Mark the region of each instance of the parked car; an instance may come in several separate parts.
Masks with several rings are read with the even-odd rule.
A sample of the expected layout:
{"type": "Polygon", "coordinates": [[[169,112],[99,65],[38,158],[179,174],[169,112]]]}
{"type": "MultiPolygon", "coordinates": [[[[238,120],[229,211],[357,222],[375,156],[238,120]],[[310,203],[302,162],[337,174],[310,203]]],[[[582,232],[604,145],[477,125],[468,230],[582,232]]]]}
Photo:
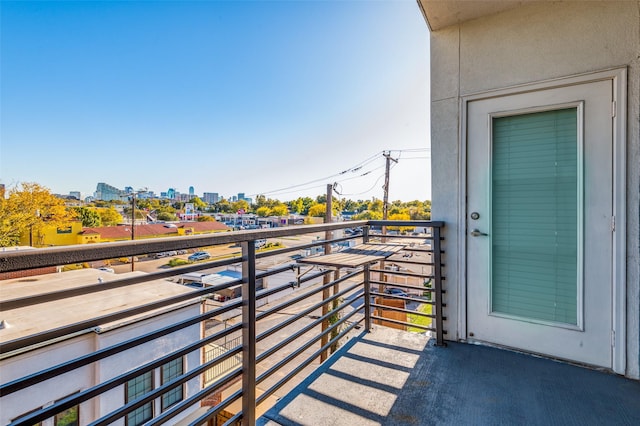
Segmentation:
{"type": "Polygon", "coordinates": [[[387,288],[386,290],[385,288],[385,293],[394,296],[408,297],[408,294],[403,290],[399,288],[387,288]]]}
{"type": "Polygon", "coordinates": [[[179,255],[187,254],[188,253],[187,250],[178,250],[177,253],[179,255]]]}
{"type": "Polygon", "coordinates": [[[188,257],[188,260],[192,262],[209,259],[211,256],[208,252],[204,251],[200,251],[194,253],[188,257]]]}
{"type": "Polygon", "coordinates": [[[115,273],[114,269],[109,267],[101,267],[97,269],[99,270],[99,271],[111,273],[115,273]]]}
{"type": "Polygon", "coordinates": [[[159,259],[159,258],[163,258],[168,256],[168,253],[166,252],[159,252],[154,255],[154,258],[159,259]]]}

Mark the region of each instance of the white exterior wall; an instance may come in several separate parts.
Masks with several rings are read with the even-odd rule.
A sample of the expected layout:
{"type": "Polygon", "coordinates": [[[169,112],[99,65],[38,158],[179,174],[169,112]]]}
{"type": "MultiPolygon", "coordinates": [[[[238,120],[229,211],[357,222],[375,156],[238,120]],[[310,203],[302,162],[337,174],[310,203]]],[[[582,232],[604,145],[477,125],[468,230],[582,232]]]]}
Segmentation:
{"type": "Polygon", "coordinates": [[[530,4],[495,15],[473,20],[431,33],[431,65],[432,215],[433,220],[444,220],[447,225],[445,229],[447,305],[447,339],[464,339],[464,327],[457,309],[461,295],[458,286],[464,286],[464,270],[459,252],[463,246],[458,224],[465,214],[462,190],[460,141],[461,130],[460,113],[461,97],[489,90],[623,66],[627,66],[627,179],[626,184],[627,268],[626,272],[627,294],[627,377],[640,378],[640,147],[640,2],[633,1],[595,2],[543,2],[530,4]]]}
{"type": "MultiPolygon", "coordinates": [[[[78,369],[2,398],[0,408],[0,425],[8,424],[11,420],[77,392],[91,387],[181,348],[200,339],[201,334],[200,325],[196,324],[187,328],[110,357],[91,365],[78,369]]],[[[0,362],[1,375],[0,380],[5,383],[136,337],[200,314],[200,304],[194,304],[175,311],[98,334],[93,332],[37,350],[13,357],[0,362]]],[[[120,386],[80,405],[80,424],[84,425],[124,405],[125,397],[124,386],[120,386]]],[[[184,357],[184,373],[201,365],[201,351],[194,351],[184,357]]],[[[184,389],[185,399],[201,390],[199,376],[188,382],[184,389]]],[[[198,404],[173,418],[176,422],[198,408],[198,404]]],[[[154,388],[160,386],[160,371],[156,369],[154,377],[154,388]]],[[[159,398],[154,405],[154,416],[161,413],[159,398]]],[[[43,426],[53,425],[52,418],[43,422],[43,426]]],[[[122,420],[113,424],[124,425],[122,420]]]]}
{"type": "MultiPolygon", "coordinates": [[[[134,368],[139,367],[167,354],[182,348],[200,339],[200,325],[197,324],[134,348],[102,360],[97,367],[96,375],[99,383],[103,382],[134,368]]],[[[99,335],[97,350],[114,345],[195,316],[200,313],[200,304],[195,304],[188,307],[124,327],[115,329],[99,335]]],[[[119,408],[125,404],[125,386],[121,385],[105,393],[96,402],[96,410],[99,418],[119,408]]],[[[184,357],[184,365],[183,372],[187,372],[201,365],[201,352],[197,350],[184,357]]],[[[200,381],[199,376],[188,382],[184,389],[184,399],[200,391],[200,381]]],[[[192,408],[186,410],[172,420],[177,421],[198,408],[197,404],[192,408]]],[[[154,389],[160,386],[160,373],[157,368],[153,377],[154,389]]],[[[160,400],[156,399],[154,406],[154,416],[160,415],[161,411],[160,400]]],[[[112,424],[117,425],[124,425],[124,418],[112,424]]]]}
{"type": "MultiPolygon", "coordinates": [[[[81,368],[6,396],[0,398],[0,424],[5,425],[14,419],[30,412],[35,409],[50,405],[56,401],[93,385],[94,381],[93,369],[90,365],[81,368]]],[[[95,334],[91,333],[44,348],[19,355],[0,362],[0,380],[4,383],[12,381],[94,351],[95,343],[95,334]]],[[[80,424],[88,424],[94,417],[93,408],[90,401],[80,405],[80,424]]],[[[53,419],[47,419],[42,426],[48,426],[53,424],[53,419]]]]}

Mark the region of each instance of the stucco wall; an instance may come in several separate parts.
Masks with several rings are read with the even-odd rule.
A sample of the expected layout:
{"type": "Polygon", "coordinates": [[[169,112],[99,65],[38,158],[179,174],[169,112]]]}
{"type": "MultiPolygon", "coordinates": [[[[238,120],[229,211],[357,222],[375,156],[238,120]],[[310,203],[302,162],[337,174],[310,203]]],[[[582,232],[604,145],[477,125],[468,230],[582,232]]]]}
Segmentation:
{"type": "Polygon", "coordinates": [[[499,14],[466,22],[431,33],[431,84],[432,196],[432,219],[446,221],[446,270],[448,295],[447,320],[448,339],[464,338],[464,324],[458,324],[457,300],[463,296],[456,287],[461,283],[457,223],[464,214],[464,206],[461,201],[460,164],[460,104],[461,97],[484,91],[622,66],[628,69],[627,160],[627,342],[627,376],[640,378],[640,199],[639,195],[640,181],[640,1],[617,1],[613,2],[542,2],[528,5],[499,14]]]}
{"type": "MultiPolygon", "coordinates": [[[[85,366],[57,377],[8,395],[4,396],[0,399],[0,424],[5,425],[14,419],[41,407],[50,405],[58,400],[85,389],[94,384],[93,369],[89,366],[85,366]]],[[[59,343],[55,345],[24,353],[0,362],[1,382],[6,383],[51,367],[81,356],[94,350],[94,333],[89,333],[70,340],[59,343]]],[[[91,403],[87,402],[80,405],[80,418],[81,424],[87,424],[95,418],[91,403]]],[[[50,419],[42,423],[45,426],[51,425],[54,421],[50,419]]]]}

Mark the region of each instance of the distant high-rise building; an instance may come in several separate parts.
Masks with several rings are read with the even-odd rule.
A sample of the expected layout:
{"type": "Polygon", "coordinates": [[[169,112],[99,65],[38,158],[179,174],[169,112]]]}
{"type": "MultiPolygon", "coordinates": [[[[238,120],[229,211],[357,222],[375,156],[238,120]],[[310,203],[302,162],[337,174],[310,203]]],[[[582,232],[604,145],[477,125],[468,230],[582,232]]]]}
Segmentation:
{"type": "Polygon", "coordinates": [[[245,193],[238,193],[237,198],[239,200],[244,200],[245,198],[245,193]]]}
{"type": "Polygon", "coordinates": [[[126,196],[124,191],[112,186],[102,182],[99,182],[97,186],[94,196],[96,200],[109,201],[119,200],[123,200],[126,196]]]}
{"type": "Polygon", "coordinates": [[[173,188],[169,188],[167,192],[167,197],[170,199],[175,199],[176,193],[175,189],[173,188]]]}
{"type": "Polygon", "coordinates": [[[195,195],[195,190],[193,186],[190,186],[189,189],[189,196],[193,198],[195,195]]]}
{"type": "Polygon", "coordinates": [[[133,187],[129,186],[127,186],[124,188],[124,192],[128,194],[132,194],[134,192],[133,187]]]}
{"type": "Polygon", "coordinates": [[[210,204],[214,204],[218,202],[219,200],[219,194],[217,193],[211,193],[205,192],[203,195],[203,201],[206,203],[210,204]]]}
{"type": "Polygon", "coordinates": [[[231,202],[235,202],[238,201],[237,195],[236,197],[235,195],[231,197],[231,202]]]}
{"type": "Polygon", "coordinates": [[[69,196],[72,197],[77,198],[75,199],[81,200],[81,193],[78,191],[70,191],[69,196]]]}
{"type": "Polygon", "coordinates": [[[0,184],[0,198],[4,198],[5,196],[5,186],[4,184],[0,184]]]}
{"type": "Polygon", "coordinates": [[[167,192],[161,192],[160,195],[161,198],[168,198],[167,192]]]}

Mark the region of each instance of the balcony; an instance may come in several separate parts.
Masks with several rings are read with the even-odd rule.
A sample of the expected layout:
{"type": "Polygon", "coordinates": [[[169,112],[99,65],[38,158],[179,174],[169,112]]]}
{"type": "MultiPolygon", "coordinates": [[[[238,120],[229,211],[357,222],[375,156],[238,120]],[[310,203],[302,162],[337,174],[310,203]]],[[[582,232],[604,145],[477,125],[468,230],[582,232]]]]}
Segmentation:
{"type": "Polygon", "coordinates": [[[363,221],[197,236],[0,253],[0,272],[26,271],[49,267],[147,255],[160,252],[239,246],[238,253],[150,273],[102,274],[97,281],[90,271],[63,272],[48,278],[34,276],[0,284],[2,291],[0,336],[2,377],[0,388],[2,423],[14,425],[87,424],[283,425],[368,424],[409,425],[417,424],[522,423],[588,424],[593,423],[640,424],[640,383],[598,371],[500,349],[446,341],[447,303],[446,258],[441,246],[445,229],[443,223],[363,221]],[[214,281],[185,282],[185,277],[238,265],[238,275],[214,281]],[[256,241],[288,240],[287,247],[264,251],[256,248],[256,241]],[[391,235],[392,227],[418,232],[391,235]],[[344,233],[345,228],[361,228],[361,232],[344,233]]]}

